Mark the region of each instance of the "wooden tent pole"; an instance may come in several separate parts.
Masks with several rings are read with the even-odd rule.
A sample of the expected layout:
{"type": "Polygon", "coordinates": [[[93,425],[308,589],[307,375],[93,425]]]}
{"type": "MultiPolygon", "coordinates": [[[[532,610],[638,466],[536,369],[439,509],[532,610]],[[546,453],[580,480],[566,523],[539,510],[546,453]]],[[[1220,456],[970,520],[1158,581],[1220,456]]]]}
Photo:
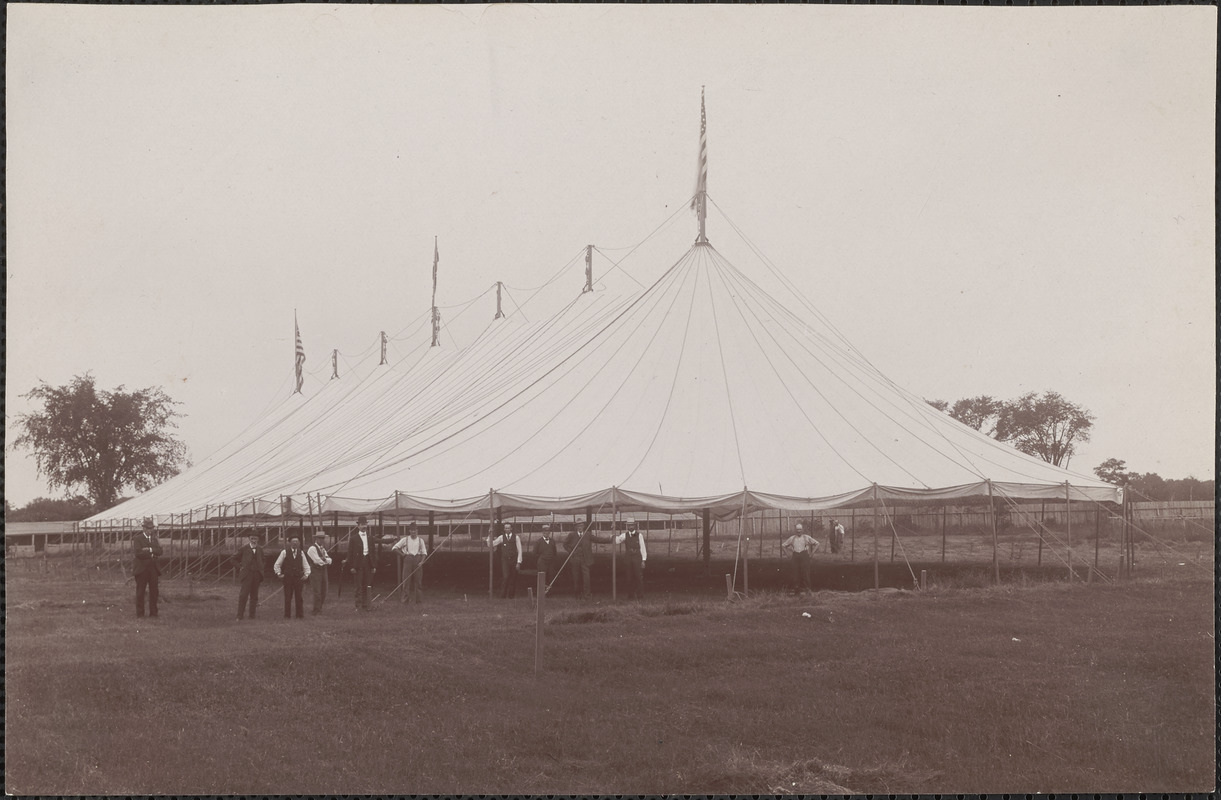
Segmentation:
{"type": "Polygon", "coordinates": [[[617,505],[617,490],[612,486],[612,529],[611,533],[612,547],[612,601],[617,601],[617,561],[619,546],[615,544],[614,540],[618,533],[618,525],[619,519],[617,505]]]}
{"type": "Polygon", "coordinates": [[[489,544],[488,549],[488,582],[489,600],[494,599],[494,550],[490,543],[494,537],[495,528],[494,521],[494,490],[489,488],[489,533],[488,540],[489,544]]]}
{"type": "Polygon", "coordinates": [[[874,482],[873,487],[873,554],[874,580],[874,588],[877,592],[880,588],[878,557],[878,487],[874,482]]]}
{"type": "Polygon", "coordinates": [[[993,543],[993,553],[994,583],[999,584],[999,568],[998,545],[997,522],[997,515],[992,483],[991,479],[987,480],[989,504],[989,513],[991,524],[993,543]]]}
{"type": "Polygon", "coordinates": [[[710,508],[704,508],[702,516],[703,552],[705,571],[705,576],[711,575],[710,554],[710,545],[711,523],[710,508]]]}
{"type": "MultiPolygon", "coordinates": [[[[743,597],[748,596],[749,588],[749,535],[745,536],[745,545],[742,550],[743,554],[743,597]]],[[[746,504],[747,490],[744,486],[742,505],[742,510],[740,515],[739,534],[740,540],[743,538],[744,528],[746,524],[746,504]]]]}
{"type": "Polygon", "coordinates": [[[1066,479],[1065,486],[1066,510],[1065,516],[1068,557],[1068,576],[1070,583],[1073,577],[1072,556],[1072,543],[1071,536],[1072,532],[1071,511],[1071,501],[1069,483],[1066,479]]]}

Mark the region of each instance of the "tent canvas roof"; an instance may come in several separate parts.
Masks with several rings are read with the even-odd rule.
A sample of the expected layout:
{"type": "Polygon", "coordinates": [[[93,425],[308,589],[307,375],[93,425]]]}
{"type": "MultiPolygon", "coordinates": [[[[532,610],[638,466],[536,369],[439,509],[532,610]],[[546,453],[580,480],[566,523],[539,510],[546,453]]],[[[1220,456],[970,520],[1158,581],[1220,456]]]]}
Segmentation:
{"type": "Polygon", "coordinates": [[[444,515],[486,517],[489,509],[573,511],[613,504],[622,510],[688,511],[711,507],[720,517],[754,508],[816,509],[883,500],[904,502],[965,500],[995,494],[1010,498],[1064,498],[1116,501],[1118,488],[1033,458],[953,420],[887,379],[835,331],[780,305],[706,243],[698,243],[646,290],[632,295],[583,292],[550,317],[528,323],[518,315],[497,320],[466,348],[424,348],[400,364],[379,366],[329,383],[310,397],[294,395],[227,447],[168,482],[90,519],[94,522],[189,513],[193,519],[302,512],[315,496],[324,511],[438,512],[444,515]]]}

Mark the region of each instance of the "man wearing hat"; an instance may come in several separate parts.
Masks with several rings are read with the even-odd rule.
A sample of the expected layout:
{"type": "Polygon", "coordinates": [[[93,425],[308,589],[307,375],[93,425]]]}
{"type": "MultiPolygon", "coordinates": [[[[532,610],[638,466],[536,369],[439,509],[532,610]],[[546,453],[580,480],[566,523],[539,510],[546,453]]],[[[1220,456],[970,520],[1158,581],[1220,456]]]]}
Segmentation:
{"type": "Polygon", "coordinates": [[[419,536],[416,524],[413,522],[408,525],[407,535],[403,537],[390,548],[399,556],[400,565],[399,574],[399,585],[402,590],[402,602],[406,603],[413,599],[418,603],[422,602],[422,566],[427,553],[427,546],[419,536]]]}
{"type": "Polygon", "coordinates": [[[314,542],[307,551],[307,556],[310,566],[309,581],[313,599],[312,615],[321,613],[328,591],[329,579],[328,574],[329,568],[333,561],[326,548],[326,535],[324,531],[318,529],[314,534],[314,542]]]}
{"type": "Polygon", "coordinates": [[[374,541],[368,531],[368,518],[362,514],[357,520],[357,531],[350,534],[344,568],[353,574],[357,610],[371,611],[370,597],[373,578],[376,572],[376,565],[380,555],[380,544],[374,541]]]}
{"type": "Polygon", "coordinates": [[[145,617],[145,595],[148,594],[148,616],[158,617],[158,584],[160,569],[157,560],[162,554],[162,549],[156,536],[153,519],[145,516],[142,525],[142,529],[132,540],[134,561],[132,569],[136,587],[136,616],[140,618],[145,617]]]}
{"type": "Polygon", "coordinates": [[[514,531],[509,523],[503,523],[501,535],[489,540],[489,547],[500,549],[502,582],[500,598],[515,598],[517,578],[522,563],[522,549],[520,539],[514,531]]]}
{"type": "Polygon", "coordinates": [[[626,530],[614,538],[615,544],[624,543],[624,549],[627,559],[627,572],[629,593],[637,600],[643,600],[643,576],[644,566],[647,559],[647,548],[643,537],[638,530],[635,518],[628,516],[625,521],[626,530]]]}
{"type": "Polygon", "coordinates": [[[265,565],[263,553],[258,544],[258,535],[252,532],[248,535],[247,545],[243,546],[239,554],[238,576],[240,586],[237,620],[243,620],[246,615],[247,604],[249,603],[249,617],[253,620],[256,616],[260,585],[264,577],[265,565]]]}
{"type": "Polygon", "coordinates": [[[551,572],[557,561],[558,555],[555,541],[552,537],[550,524],[543,524],[540,539],[534,544],[534,552],[537,557],[536,569],[544,575],[544,585],[549,587],[551,572]]]}
{"type": "Polygon", "coordinates": [[[799,522],[795,526],[795,532],[782,543],[782,552],[791,552],[794,556],[797,590],[810,593],[811,577],[811,555],[821,544],[811,536],[804,532],[803,524],[799,522]]]}

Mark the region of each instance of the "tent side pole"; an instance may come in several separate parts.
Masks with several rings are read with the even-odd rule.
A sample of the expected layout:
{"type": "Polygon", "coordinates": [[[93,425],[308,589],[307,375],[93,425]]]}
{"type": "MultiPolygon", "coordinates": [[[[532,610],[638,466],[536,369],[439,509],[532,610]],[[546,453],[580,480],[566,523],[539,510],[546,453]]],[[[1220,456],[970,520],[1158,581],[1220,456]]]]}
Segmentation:
{"type": "Polygon", "coordinates": [[[999,563],[998,548],[997,517],[996,506],[993,491],[992,481],[988,478],[987,482],[989,503],[989,515],[991,523],[993,546],[993,555],[994,583],[999,584],[1000,580],[999,575],[999,563]]]}
{"type": "Polygon", "coordinates": [[[1071,503],[1069,483],[1066,479],[1065,486],[1066,510],[1065,514],[1066,532],[1068,556],[1068,578],[1071,583],[1073,577],[1072,556],[1072,542],[1071,535],[1072,531],[1071,514],[1071,503]]]}
{"type": "Polygon", "coordinates": [[[878,558],[878,488],[876,483],[873,483],[873,556],[874,578],[874,588],[876,592],[880,589],[878,558]]]}
{"type": "Polygon", "coordinates": [[[702,522],[703,556],[706,577],[711,575],[710,552],[711,517],[709,508],[704,508],[702,515],[702,522]]]}
{"type": "Polygon", "coordinates": [[[617,492],[613,486],[612,491],[612,527],[611,536],[612,544],[611,548],[612,560],[612,601],[617,601],[617,560],[619,547],[614,541],[618,533],[618,525],[617,492]]]}
{"type": "Polygon", "coordinates": [[[489,522],[488,545],[488,594],[490,602],[494,597],[494,553],[491,542],[494,537],[494,518],[493,514],[494,506],[494,490],[489,488],[489,522]]]}
{"type": "Polygon", "coordinates": [[[941,562],[944,564],[946,560],[946,512],[947,506],[943,505],[940,519],[941,525],[941,538],[942,542],[941,553],[941,562]]]}

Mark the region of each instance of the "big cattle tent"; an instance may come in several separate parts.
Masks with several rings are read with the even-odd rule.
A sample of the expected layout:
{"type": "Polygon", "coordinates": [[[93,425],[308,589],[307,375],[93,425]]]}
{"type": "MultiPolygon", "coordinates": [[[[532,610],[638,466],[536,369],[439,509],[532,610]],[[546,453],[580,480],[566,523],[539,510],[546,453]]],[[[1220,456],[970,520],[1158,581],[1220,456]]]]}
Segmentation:
{"type": "Polygon", "coordinates": [[[765,508],[803,511],[882,502],[970,502],[989,498],[1118,501],[1117,487],[1028,456],[956,421],[890,381],[823,319],[782,305],[718,252],[701,234],[694,245],[646,288],[632,293],[577,291],[550,314],[499,318],[466,347],[421,347],[406,360],[373,366],[308,394],[293,394],[226,447],[162,485],[90,519],[90,524],[110,525],[148,515],[165,521],[189,515],[191,519],[273,517],[307,510],[476,518],[533,511],[572,512],[612,506],[622,511],[690,512],[707,509],[720,518],[765,508]]]}

